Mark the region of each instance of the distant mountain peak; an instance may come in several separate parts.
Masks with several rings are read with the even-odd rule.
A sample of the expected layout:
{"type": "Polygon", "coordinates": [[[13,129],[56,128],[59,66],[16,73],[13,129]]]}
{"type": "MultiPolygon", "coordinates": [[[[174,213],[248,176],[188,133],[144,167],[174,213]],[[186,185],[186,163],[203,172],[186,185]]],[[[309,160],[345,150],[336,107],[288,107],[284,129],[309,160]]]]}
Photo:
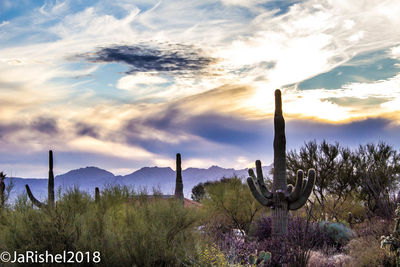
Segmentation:
{"type": "Polygon", "coordinates": [[[222,168],[216,165],[212,165],[212,166],[207,169],[210,170],[217,170],[222,169],[222,168]]]}
{"type": "Polygon", "coordinates": [[[161,167],[156,166],[152,167],[144,167],[134,172],[134,173],[147,172],[154,172],[171,171],[175,172],[174,171],[172,168],[168,167],[161,167]]]}
{"type": "Polygon", "coordinates": [[[93,166],[90,166],[82,168],[72,170],[64,174],[58,175],[57,177],[76,176],[89,176],[87,175],[94,176],[100,176],[105,177],[114,176],[114,174],[106,170],[93,166]]]}

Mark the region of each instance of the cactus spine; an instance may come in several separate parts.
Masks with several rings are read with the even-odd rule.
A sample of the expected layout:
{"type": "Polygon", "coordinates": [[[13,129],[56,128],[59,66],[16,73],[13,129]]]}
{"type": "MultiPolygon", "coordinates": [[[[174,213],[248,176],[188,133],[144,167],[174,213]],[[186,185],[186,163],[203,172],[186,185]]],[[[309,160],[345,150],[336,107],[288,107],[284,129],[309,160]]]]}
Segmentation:
{"type": "Polygon", "coordinates": [[[182,174],[181,161],[181,157],[180,153],[177,153],[176,156],[176,180],[175,193],[175,197],[183,202],[184,201],[183,188],[182,174]]]}
{"type": "Polygon", "coordinates": [[[47,204],[45,204],[36,199],[33,195],[29,187],[29,185],[25,184],[28,196],[33,204],[38,207],[41,208],[46,207],[53,208],[54,206],[55,201],[54,188],[54,183],[53,162],[53,153],[50,149],[49,154],[49,163],[48,184],[48,199],[47,204]]]}
{"type": "Polygon", "coordinates": [[[261,161],[256,160],[256,175],[252,169],[249,169],[249,177],[247,180],[249,187],[253,195],[262,205],[271,207],[273,209],[272,220],[273,222],[272,227],[274,236],[287,235],[287,226],[288,210],[297,210],[305,204],[312,191],[315,181],[315,172],[313,168],[308,171],[308,179],[304,177],[303,170],[297,170],[297,177],[295,186],[287,184],[286,169],[286,148],[285,123],[282,112],[282,108],[281,91],[276,89],[275,94],[274,136],[274,168],[272,192],[267,189],[264,182],[261,161]]]}

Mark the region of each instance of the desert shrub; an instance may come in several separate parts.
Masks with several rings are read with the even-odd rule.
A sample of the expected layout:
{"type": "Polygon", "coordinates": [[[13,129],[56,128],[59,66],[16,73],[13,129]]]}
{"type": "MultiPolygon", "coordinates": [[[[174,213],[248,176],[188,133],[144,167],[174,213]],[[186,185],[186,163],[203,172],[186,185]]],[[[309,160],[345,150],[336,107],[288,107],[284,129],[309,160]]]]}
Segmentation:
{"type": "Polygon", "coordinates": [[[307,267],[341,267],[348,266],[349,263],[350,265],[351,257],[343,253],[328,255],[325,254],[320,251],[311,251],[310,256],[309,263],[308,261],[307,267]]]}
{"type": "Polygon", "coordinates": [[[264,240],[270,238],[272,233],[272,221],[271,217],[264,216],[260,218],[255,222],[255,228],[254,235],[259,241],[264,240]]]}
{"type": "Polygon", "coordinates": [[[110,187],[102,192],[102,197],[99,203],[95,203],[89,195],[75,188],[60,196],[55,209],[34,209],[25,196],[18,199],[13,209],[3,209],[0,213],[0,250],[23,252],[27,250],[42,252],[48,251],[53,254],[60,253],[64,250],[90,252],[99,251],[101,255],[101,265],[106,266],[179,266],[188,265],[188,259],[198,259],[196,248],[199,238],[195,228],[199,220],[196,208],[184,208],[181,202],[171,199],[163,199],[156,196],[148,197],[144,195],[137,194],[125,187],[110,187]]]}
{"type": "MultiPolygon", "coordinates": [[[[171,199],[167,200],[155,197],[149,198],[142,195],[135,199],[130,199],[124,203],[116,204],[109,206],[101,204],[90,212],[82,223],[82,230],[81,247],[88,251],[100,250],[102,257],[102,263],[106,265],[121,266],[135,265],[140,266],[183,266],[188,258],[196,258],[196,235],[195,228],[198,218],[196,209],[184,208],[181,202],[171,199]]],[[[108,198],[113,198],[112,193],[108,198]]]]}
{"type": "Polygon", "coordinates": [[[291,266],[306,266],[310,256],[310,252],[314,249],[321,249],[325,247],[329,240],[325,232],[321,229],[317,223],[313,223],[299,217],[289,217],[288,224],[288,235],[281,238],[271,236],[271,219],[268,217],[261,217],[255,223],[255,227],[254,236],[250,236],[243,240],[232,234],[227,234],[219,243],[227,258],[230,263],[248,264],[248,256],[251,254],[256,254],[257,251],[269,251],[272,255],[271,261],[268,262],[268,266],[281,266],[284,264],[291,266]]]}
{"type": "Polygon", "coordinates": [[[194,261],[192,265],[199,266],[228,266],[228,262],[226,258],[225,259],[225,255],[216,244],[212,243],[210,244],[206,244],[197,248],[198,258],[194,261]]]}
{"type": "Polygon", "coordinates": [[[392,220],[380,219],[382,218],[375,217],[356,226],[354,229],[356,236],[360,237],[373,236],[377,236],[379,237],[383,235],[388,235],[393,229],[394,225],[394,221],[392,220]]]}
{"type": "Polygon", "coordinates": [[[232,178],[224,178],[220,180],[209,184],[205,186],[206,194],[202,201],[203,208],[208,216],[205,221],[209,228],[211,228],[215,230],[220,229],[221,233],[214,233],[218,235],[224,234],[232,229],[239,229],[246,233],[249,232],[251,224],[257,217],[261,210],[266,209],[253,196],[248,187],[247,184],[243,184],[240,178],[234,177],[232,178]]]}
{"type": "Polygon", "coordinates": [[[259,242],[252,240],[245,240],[238,238],[236,234],[232,233],[227,233],[220,239],[216,241],[216,242],[225,255],[225,257],[230,265],[235,264],[248,264],[248,256],[255,253],[260,246],[259,242]]]}
{"type": "Polygon", "coordinates": [[[354,232],[344,224],[342,223],[332,223],[325,221],[318,224],[321,230],[325,232],[328,237],[328,245],[334,246],[339,250],[348,243],[353,236],[354,236],[354,232]]]}
{"type": "Polygon", "coordinates": [[[76,219],[85,212],[90,201],[90,196],[75,189],[67,192],[57,203],[57,209],[41,209],[33,208],[26,199],[26,197],[20,197],[15,204],[14,209],[9,211],[7,215],[7,220],[1,229],[0,236],[1,243],[10,251],[25,252],[26,250],[37,251],[48,251],[52,253],[62,253],[63,250],[75,250],[75,241],[77,240],[79,232],[79,226],[76,219]]]}
{"type": "Polygon", "coordinates": [[[380,241],[379,236],[366,236],[357,238],[351,240],[346,247],[347,254],[351,257],[351,259],[347,266],[358,266],[362,267],[373,266],[386,266],[384,267],[396,266],[396,260],[394,256],[389,251],[385,250],[380,247],[380,241]]]}
{"type": "Polygon", "coordinates": [[[319,227],[318,223],[312,222],[300,217],[291,218],[288,222],[288,231],[289,235],[288,240],[289,243],[292,248],[292,252],[295,262],[302,266],[306,266],[309,259],[311,250],[316,249],[325,249],[326,246],[329,245],[328,240],[328,236],[323,228],[319,227]]]}

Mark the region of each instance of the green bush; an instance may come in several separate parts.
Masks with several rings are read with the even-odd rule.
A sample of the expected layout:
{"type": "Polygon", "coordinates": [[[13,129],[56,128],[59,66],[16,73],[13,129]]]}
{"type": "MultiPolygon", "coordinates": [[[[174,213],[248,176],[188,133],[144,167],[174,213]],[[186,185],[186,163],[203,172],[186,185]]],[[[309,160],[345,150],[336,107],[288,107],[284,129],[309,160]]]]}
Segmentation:
{"type": "Polygon", "coordinates": [[[319,223],[321,229],[326,233],[330,240],[332,244],[340,248],[348,243],[354,235],[353,231],[344,224],[342,223],[333,223],[325,221],[319,223]]]}
{"type": "Polygon", "coordinates": [[[196,247],[199,237],[196,228],[199,217],[197,209],[193,208],[184,208],[181,202],[171,199],[165,199],[155,196],[149,197],[143,194],[136,194],[132,189],[125,187],[108,187],[102,192],[100,202],[96,203],[89,195],[75,188],[60,196],[54,209],[45,208],[41,209],[34,208],[24,195],[20,197],[13,208],[0,210],[0,249],[7,251],[16,251],[21,254],[28,250],[42,253],[46,250],[53,254],[60,253],[64,251],[101,252],[101,265],[106,266],[180,266],[187,265],[188,260],[198,258],[196,247]]]}

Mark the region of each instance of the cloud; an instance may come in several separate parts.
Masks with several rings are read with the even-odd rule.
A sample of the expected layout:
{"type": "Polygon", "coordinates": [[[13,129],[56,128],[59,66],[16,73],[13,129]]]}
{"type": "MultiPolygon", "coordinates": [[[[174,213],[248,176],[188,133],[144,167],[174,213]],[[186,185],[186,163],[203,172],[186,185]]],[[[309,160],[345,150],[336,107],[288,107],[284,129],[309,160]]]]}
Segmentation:
{"type": "Polygon", "coordinates": [[[12,134],[21,129],[22,126],[20,124],[14,123],[7,124],[1,123],[0,126],[0,140],[2,140],[6,141],[5,136],[6,138],[6,135],[11,133],[12,134]]]}
{"type": "Polygon", "coordinates": [[[134,73],[136,74],[127,75],[118,80],[116,87],[123,90],[135,90],[137,95],[139,95],[137,91],[140,90],[140,87],[145,87],[147,92],[152,89],[148,88],[150,87],[154,87],[169,83],[170,81],[167,79],[158,75],[158,73],[134,73]]]}
{"type": "Polygon", "coordinates": [[[82,122],[79,122],[75,124],[75,130],[77,135],[80,136],[89,136],[95,138],[99,138],[98,128],[97,130],[96,127],[93,126],[82,122]]]}
{"type": "Polygon", "coordinates": [[[355,106],[369,108],[372,106],[376,106],[382,104],[391,100],[391,98],[379,98],[375,97],[363,98],[351,97],[347,97],[343,96],[345,97],[331,97],[321,100],[323,101],[325,100],[344,107],[351,107],[355,106]]]}
{"type": "Polygon", "coordinates": [[[288,144],[298,145],[307,138],[316,137],[342,138],[346,142],[350,140],[346,135],[361,136],[360,142],[383,134],[383,138],[392,138],[397,131],[396,122],[400,123],[399,109],[400,103],[398,67],[400,35],[399,6],[396,0],[352,2],[343,0],[273,1],[210,0],[198,1],[98,1],[94,4],[84,1],[48,1],[42,6],[29,6],[20,17],[3,17],[10,23],[0,28],[0,96],[2,107],[0,111],[0,150],[5,151],[38,153],[51,147],[64,153],[66,161],[78,164],[79,154],[122,170],[126,166],[134,168],[156,162],[164,162],[178,150],[187,155],[187,160],[197,164],[208,164],[211,158],[218,164],[230,165],[240,158],[242,163],[259,158],[266,159],[272,152],[273,90],[283,88],[284,110],[288,125],[288,144]],[[129,158],[137,152],[144,158],[135,157],[135,163],[128,163],[129,158]],[[123,156],[115,152],[107,156],[107,151],[121,148],[123,156]],[[374,128],[368,132],[367,124],[374,128]],[[118,159],[127,165],[117,164],[118,159]]]}
{"type": "Polygon", "coordinates": [[[338,142],[345,146],[350,146],[354,148],[361,144],[365,144],[371,142],[376,143],[380,141],[384,141],[398,149],[400,148],[400,128],[398,125],[394,125],[390,119],[379,117],[377,118],[372,118],[340,124],[332,124],[321,122],[302,120],[289,120],[286,124],[287,145],[289,149],[299,148],[304,142],[315,139],[318,141],[322,141],[324,139],[330,142],[338,142]]]}
{"type": "Polygon", "coordinates": [[[329,89],[338,89],[348,84],[359,82],[370,83],[379,80],[385,80],[393,77],[399,72],[399,68],[395,65],[400,62],[394,58],[388,57],[387,50],[380,50],[362,54],[353,58],[346,63],[332,69],[328,72],[317,75],[301,82],[296,86],[300,89],[318,89],[322,88],[329,89]]]}
{"type": "Polygon", "coordinates": [[[4,21],[0,23],[0,27],[2,27],[9,24],[11,22],[7,21],[4,21]]]}
{"type": "Polygon", "coordinates": [[[191,46],[183,45],[176,45],[161,49],[153,48],[144,45],[120,46],[115,46],[102,48],[95,52],[81,55],[91,62],[118,62],[127,64],[131,67],[127,73],[129,74],[137,72],[152,72],[156,71],[161,72],[165,71],[170,72],[170,71],[177,72],[200,71],[215,61],[211,58],[201,55],[201,51],[191,46]]]}
{"type": "Polygon", "coordinates": [[[52,135],[57,134],[59,130],[58,127],[57,122],[55,119],[51,118],[36,118],[31,124],[31,128],[45,134],[52,135]]]}

